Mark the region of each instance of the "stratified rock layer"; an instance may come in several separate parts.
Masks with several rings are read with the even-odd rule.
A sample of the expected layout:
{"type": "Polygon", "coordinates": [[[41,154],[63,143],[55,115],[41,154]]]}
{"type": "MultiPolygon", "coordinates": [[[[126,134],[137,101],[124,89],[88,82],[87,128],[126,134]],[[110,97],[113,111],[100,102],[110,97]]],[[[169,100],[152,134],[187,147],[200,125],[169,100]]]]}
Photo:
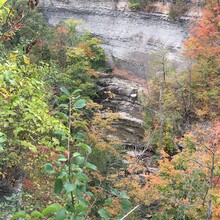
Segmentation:
{"type": "Polygon", "coordinates": [[[179,52],[182,42],[187,34],[187,21],[177,22],[169,22],[166,15],[160,14],[155,14],[137,13],[126,10],[125,9],[121,1],[116,1],[110,0],[106,1],[100,0],[71,0],[67,1],[45,0],[42,3],[42,10],[45,16],[48,20],[50,24],[55,25],[60,21],[68,18],[73,17],[77,20],[83,20],[84,24],[79,28],[85,28],[95,36],[103,40],[103,46],[105,50],[112,54],[115,60],[116,66],[129,72],[133,73],[139,77],[146,78],[149,76],[149,65],[153,60],[152,54],[156,51],[166,48],[168,51],[168,58],[178,66],[181,66],[182,59],[179,52]]]}
{"type": "Polygon", "coordinates": [[[144,88],[140,86],[140,84],[130,81],[125,79],[119,78],[111,74],[99,74],[99,78],[97,81],[97,91],[100,97],[98,101],[102,104],[104,108],[110,108],[113,112],[117,112],[119,116],[119,120],[113,122],[113,127],[117,130],[115,134],[126,146],[130,146],[134,147],[141,146],[143,142],[144,132],[144,123],[142,119],[143,117],[143,108],[138,99],[138,98],[142,93],[144,88]]]}
{"type": "MultiPolygon", "coordinates": [[[[119,68],[133,74],[138,78],[147,79],[154,68],[156,52],[166,49],[167,53],[166,56],[174,66],[180,67],[183,63],[180,53],[181,45],[187,34],[187,26],[188,24],[186,20],[182,20],[182,22],[170,22],[165,14],[161,13],[153,13],[149,14],[145,13],[128,11],[127,0],[49,0],[45,0],[40,2],[42,10],[50,25],[56,25],[59,21],[73,17],[77,20],[82,20],[83,24],[78,28],[86,29],[95,36],[103,40],[103,47],[110,58],[110,69],[119,68]]],[[[143,108],[138,100],[140,92],[143,89],[140,84],[110,75],[105,76],[102,74],[98,81],[98,85],[97,89],[100,96],[99,102],[102,103],[105,108],[109,108],[113,111],[119,113],[120,119],[112,125],[117,129],[116,135],[127,145],[140,145],[144,136],[144,128],[142,118],[143,112],[143,108]],[[115,95],[111,98],[106,100],[109,91],[115,95]]]]}

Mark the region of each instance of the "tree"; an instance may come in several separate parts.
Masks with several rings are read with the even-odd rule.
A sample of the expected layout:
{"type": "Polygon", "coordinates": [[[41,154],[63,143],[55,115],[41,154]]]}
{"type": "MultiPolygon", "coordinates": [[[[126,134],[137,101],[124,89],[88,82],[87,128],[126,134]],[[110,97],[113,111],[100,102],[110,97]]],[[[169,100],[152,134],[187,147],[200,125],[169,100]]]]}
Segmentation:
{"type": "MultiPolygon", "coordinates": [[[[18,16],[19,28],[15,30],[7,20],[9,16],[8,11],[4,8],[2,39],[2,46],[5,55],[1,57],[0,70],[0,105],[1,109],[0,118],[0,152],[1,156],[0,163],[1,167],[0,172],[1,182],[5,181],[12,186],[18,179],[23,182],[25,191],[29,196],[23,195],[23,202],[21,206],[11,208],[5,203],[0,205],[2,211],[0,215],[3,219],[17,208],[23,209],[14,215],[11,219],[24,218],[38,218],[47,219],[55,215],[57,219],[71,217],[81,219],[90,216],[108,218],[112,216],[117,217],[120,213],[122,217],[132,208],[126,193],[116,190],[112,176],[117,173],[113,168],[119,167],[118,162],[121,166],[121,159],[114,146],[120,145],[107,136],[108,132],[111,128],[110,121],[117,116],[106,111],[104,119],[99,106],[89,99],[93,94],[95,70],[103,70],[105,62],[105,55],[103,49],[99,47],[100,41],[84,33],[79,33],[76,29],[77,22],[70,20],[56,27],[54,31],[49,30],[41,21],[42,17],[38,12],[34,11],[20,18],[27,6],[24,1],[13,1],[20,4],[8,8],[13,8],[13,13],[18,16]],[[98,165],[99,171],[95,165],[91,163],[93,160],[98,165]],[[53,34],[50,37],[48,33],[42,34],[48,31],[53,34]],[[114,210],[114,204],[118,204],[118,208],[114,210]],[[43,212],[33,211],[35,208],[43,212]],[[85,97],[80,99],[80,94],[85,97]],[[19,174],[25,174],[25,178],[19,174]],[[101,207],[105,202],[105,208],[101,207]]],[[[29,6],[33,8],[34,1],[29,1],[29,6]]],[[[13,201],[15,197],[8,198],[9,202],[13,201]]]]}
{"type": "Polygon", "coordinates": [[[206,6],[203,15],[195,24],[191,29],[191,36],[185,41],[186,51],[187,55],[192,59],[194,59],[195,63],[192,70],[192,89],[194,101],[193,111],[201,118],[205,118],[214,117],[218,115],[219,109],[219,98],[220,92],[219,87],[220,77],[219,73],[220,65],[219,59],[220,55],[220,31],[219,27],[220,15],[220,8],[214,1],[206,6]]]}
{"type": "Polygon", "coordinates": [[[219,191],[218,187],[220,174],[219,171],[219,165],[220,153],[219,149],[220,129],[219,123],[214,123],[216,124],[194,126],[191,132],[186,133],[184,138],[180,141],[184,147],[183,151],[177,155],[173,156],[172,161],[165,153],[162,160],[159,161],[159,172],[156,176],[151,174],[146,177],[146,198],[148,202],[158,204],[158,212],[155,213],[155,219],[161,218],[188,219],[213,219],[218,218],[219,214],[218,203],[219,191]],[[155,194],[149,202],[149,195],[152,195],[152,191],[155,194]]]}

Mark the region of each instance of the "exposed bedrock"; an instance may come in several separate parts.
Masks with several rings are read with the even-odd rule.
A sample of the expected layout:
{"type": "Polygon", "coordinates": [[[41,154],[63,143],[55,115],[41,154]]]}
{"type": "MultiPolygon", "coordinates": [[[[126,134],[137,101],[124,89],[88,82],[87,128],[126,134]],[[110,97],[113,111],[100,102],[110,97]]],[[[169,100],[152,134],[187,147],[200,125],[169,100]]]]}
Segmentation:
{"type": "Polygon", "coordinates": [[[55,25],[60,21],[73,16],[76,20],[82,20],[83,22],[80,28],[85,28],[95,36],[103,40],[103,48],[114,56],[115,63],[117,67],[125,70],[143,78],[147,78],[149,75],[149,63],[152,62],[152,54],[162,48],[166,48],[168,51],[168,58],[178,66],[181,66],[182,60],[180,52],[181,45],[187,34],[187,21],[183,20],[180,22],[172,22],[168,21],[167,16],[163,14],[154,14],[138,13],[127,10],[122,1],[106,0],[108,1],[98,0],[68,0],[64,1],[50,0],[44,0],[42,3],[42,10],[45,16],[48,20],[50,24],[55,25]]]}
{"type": "Polygon", "coordinates": [[[140,102],[138,97],[143,93],[144,88],[137,83],[129,80],[120,78],[112,74],[107,74],[101,73],[103,74],[99,74],[99,77],[97,81],[97,91],[100,97],[97,101],[101,103],[104,108],[110,108],[113,112],[117,112],[119,116],[118,120],[113,122],[113,126],[118,131],[114,133],[123,143],[123,144],[127,146],[138,147],[143,144],[144,132],[145,132],[144,128],[143,115],[143,107],[140,102]]]}
{"type": "MultiPolygon", "coordinates": [[[[169,60],[175,65],[180,68],[183,63],[180,51],[183,40],[186,38],[188,30],[187,31],[188,20],[182,20],[178,22],[170,22],[165,14],[159,13],[140,13],[129,11],[126,5],[127,0],[48,0],[44,0],[41,5],[43,13],[51,25],[55,25],[60,21],[68,18],[73,17],[77,20],[82,20],[83,24],[78,28],[86,29],[94,35],[103,41],[103,47],[110,58],[111,68],[115,66],[128,72],[133,74],[138,78],[146,79],[149,77],[153,63],[155,63],[154,53],[159,51],[165,48],[168,52],[167,55],[169,60]]],[[[102,75],[98,81],[98,86],[97,90],[100,95],[100,101],[106,109],[108,107],[115,112],[119,112],[120,120],[116,121],[113,125],[117,130],[116,135],[127,145],[138,145],[142,142],[144,135],[143,108],[138,98],[143,89],[141,85],[130,80],[123,79],[110,74],[102,75]],[[106,100],[108,91],[115,94],[112,98],[106,100]]]]}

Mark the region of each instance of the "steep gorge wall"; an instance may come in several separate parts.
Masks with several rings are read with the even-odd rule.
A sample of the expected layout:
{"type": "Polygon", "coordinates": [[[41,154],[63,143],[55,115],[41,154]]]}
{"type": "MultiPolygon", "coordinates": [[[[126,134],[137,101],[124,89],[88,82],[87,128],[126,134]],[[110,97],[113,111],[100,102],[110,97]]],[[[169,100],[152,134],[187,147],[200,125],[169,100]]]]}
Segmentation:
{"type": "MultiPolygon", "coordinates": [[[[41,5],[43,13],[51,25],[55,25],[60,21],[73,16],[76,20],[83,20],[83,24],[80,28],[84,28],[97,37],[103,40],[102,46],[108,54],[113,57],[115,66],[128,72],[133,74],[136,78],[143,79],[147,79],[151,71],[152,65],[155,62],[154,53],[164,49],[168,51],[168,57],[173,64],[180,67],[182,63],[181,52],[182,43],[188,32],[188,23],[186,19],[179,22],[170,22],[165,14],[153,13],[149,14],[141,12],[138,13],[130,11],[127,6],[127,0],[48,0],[43,0],[41,5]]],[[[145,130],[143,120],[143,107],[138,99],[145,88],[139,83],[132,82],[131,80],[122,79],[116,75],[110,73],[105,75],[101,76],[97,82],[97,90],[100,95],[101,102],[105,107],[109,107],[114,111],[119,113],[120,119],[112,125],[117,129],[116,135],[128,146],[140,146],[143,139],[145,130]],[[104,101],[106,92],[110,91],[116,95],[107,101],[104,101]]]]}
{"type": "Polygon", "coordinates": [[[44,0],[42,2],[43,12],[50,24],[55,25],[61,20],[73,17],[77,20],[83,20],[83,25],[79,28],[85,28],[95,36],[103,40],[103,46],[107,52],[113,56],[115,60],[115,64],[120,68],[134,74],[139,77],[148,78],[150,64],[152,61],[152,54],[156,51],[166,48],[168,51],[168,58],[179,66],[181,65],[182,59],[180,55],[180,49],[183,41],[188,33],[187,28],[187,21],[183,20],[180,22],[172,22],[168,21],[167,16],[163,14],[151,14],[131,12],[126,7],[126,1],[116,0],[63,0],[44,0]]]}

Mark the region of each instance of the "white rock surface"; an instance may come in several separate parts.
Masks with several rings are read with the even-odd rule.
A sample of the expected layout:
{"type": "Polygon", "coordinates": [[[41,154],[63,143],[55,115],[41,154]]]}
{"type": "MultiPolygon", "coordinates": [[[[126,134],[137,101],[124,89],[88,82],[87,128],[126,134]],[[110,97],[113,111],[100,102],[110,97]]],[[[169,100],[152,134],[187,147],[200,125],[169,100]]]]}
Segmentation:
{"type": "Polygon", "coordinates": [[[80,28],[84,28],[103,40],[103,47],[112,54],[116,61],[116,65],[120,68],[135,74],[140,77],[146,78],[149,76],[148,72],[150,71],[149,67],[152,62],[152,54],[162,48],[167,48],[169,59],[181,66],[182,59],[179,52],[183,41],[188,33],[187,26],[187,22],[178,22],[174,23],[167,20],[167,16],[163,14],[152,14],[137,13],[126,10],[127,4],[125,0],[119,0],[119,2],[112,0],[66,0],[61,1],[55,0],[45,0],[41,2],[44,6],[43,13],[47,17],[50,24],[55,25],[61,20],[73,17],[77,20],[83,20],[84,24],[80,28]]]}

